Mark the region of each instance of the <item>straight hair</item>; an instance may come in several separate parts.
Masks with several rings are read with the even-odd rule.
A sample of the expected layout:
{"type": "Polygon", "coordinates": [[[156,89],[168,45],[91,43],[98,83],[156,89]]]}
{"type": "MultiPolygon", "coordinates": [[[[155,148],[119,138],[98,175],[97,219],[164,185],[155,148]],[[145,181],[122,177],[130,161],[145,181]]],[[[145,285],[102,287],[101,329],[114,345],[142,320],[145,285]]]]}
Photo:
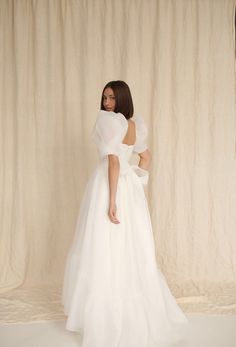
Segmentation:
{"type": "Polygon", "coordinates": [[[114,112],[118,113],[118,112],[122,113],[125,117],[127,119],[131,118],[133,115],[134,111],[133,102],[129,86],[128,87],[127,83],[121,80],[115,80],[107,83],[103,89],[102,93],[100,109],[105,111],[105,108],[103,104],[103,94],[106,88],[111,88],[113,91],[115,98],[115,107],[114,112]]]}

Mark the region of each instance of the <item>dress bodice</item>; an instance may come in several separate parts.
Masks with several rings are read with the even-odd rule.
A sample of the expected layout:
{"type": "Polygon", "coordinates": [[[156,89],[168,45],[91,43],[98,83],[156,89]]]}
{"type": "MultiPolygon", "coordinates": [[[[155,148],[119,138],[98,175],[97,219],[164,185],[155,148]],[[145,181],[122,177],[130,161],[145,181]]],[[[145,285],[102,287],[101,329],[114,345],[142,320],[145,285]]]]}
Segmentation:
{"type": "Polygon", "coordinates": [[[136,115],[131,118],[135,122],[136,128],[136,141],[134,145],[129,145],[122,143],[128,128],[128,122],[123,114],[109,111],[99,110],[97,118],[92,134],[92,137],[97,147],[99,154],[101,166],[107,169],[108,157],[109,154],[113,154],[119,156],[120,168],[120,175],[123,175],[131,171],[135,171],[138,176],[142,178],[142,182],[147,181],[148,173],[147,171],[140,168],[135,165],[130,165],[129,160],[133,152],[140,153],[147,149],[146,136],[147,138],[147,128],[142,118],[142,117],[136,115]]]}
{"type": "MultiPolygon", "coordinates": [[[[132,172],[137,176],[142,184],[145,185],[148,183],[149,176],[149,172],[146,170],[141,168],[137,165],[133,165],[129,163],[129,161],[133,152],[134,146],[135,145],[129,145],[122,143],[120,145],[120,149],[118,157],[119,157],[119,161],[120,167],[119,175],[122,176],[132,172]]],[[[107,175],[108,169],[108,156],[105,156],[100,158],[100,162],[98,166],[98,167],[102,167],[104,171],[107,175]]]]}
{"type": "Polygon", "coordinates": [[[130,159],[133,152],[134,145],[127,145],[126,143],[122,143],[121,142],[120,147],[119,155],[118,155],[120,163],[128,163],[130,159]]]}
{"type": "Polygon", "coordinates": [[[119,158],[120,162],[129,162],[129,160],[131,157],[133,151],[134,145],[126,145],[128,144],[121,143],[120,145],[120,149],[119,158]]]}
{"type": "MultiPolygon", "coordinates": [[[[120,168],[120,173],[121,175],[127,172],[127,170],[131,168],[131,166],[129,162],[130,159],[133,151],[134,145],[129,145],[122,143],[120,143],[119,154],[118,153],[120,168]]],[[[103,156],[105,157],[100,157],[100,163],[101,165],[105,165],[105,166],[107,170],[108,158],[107,156],[103,156]]]]}
{"type": "Polygon", "coordinates": [[[121,174],[127,171],[131,166],[129,162],[130,159],[133,151],[134,145],[129,145],[122,143],[120,145],[119,156],[118,154],[120,165],[120,172],[121,174]]]}
{"type": "Polygon", "coordinates": [[[136,141],[134,145],[130,146],[122,143],[128,129],[128,121],[123,114],[110,111],[99,110],[96,122],[92,132],[92,138],[97,146],[99,152],[99,156],[103,157],[109,154],[121,155],[121,159],[126,158],[131,155],[132,151],[139,153],[143,152],[147,147],[146,139],[147,135],[147,128],[144,121],[143,121],[142,117],[136,115],[132,117],[136,127],[136,141]]]}

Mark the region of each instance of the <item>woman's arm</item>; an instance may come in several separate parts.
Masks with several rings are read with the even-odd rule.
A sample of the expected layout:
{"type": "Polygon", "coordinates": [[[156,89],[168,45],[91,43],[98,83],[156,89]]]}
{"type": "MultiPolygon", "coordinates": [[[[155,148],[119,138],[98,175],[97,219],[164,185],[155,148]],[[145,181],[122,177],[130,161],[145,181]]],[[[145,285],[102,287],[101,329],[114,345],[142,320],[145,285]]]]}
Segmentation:
{"type": "Polygon", "coordinates": [[[138,153],[138,154],[140,158],[138,166],[143,169],[148,170],[151,162],[151,154],[149,150],[147,148],[144,152],[140,153],[138,153]]]}
{"type": "Polygon", "coordinates": [[[116,198],[117,186],[119,175],[120,165],[118,156],[109,153],[108,158],[108,170],[109,190],[109,204],[108,215],[110,219],[110,221],[116,224],[120,223],[116,216],[117,209],[116,204],[116,198]]]}

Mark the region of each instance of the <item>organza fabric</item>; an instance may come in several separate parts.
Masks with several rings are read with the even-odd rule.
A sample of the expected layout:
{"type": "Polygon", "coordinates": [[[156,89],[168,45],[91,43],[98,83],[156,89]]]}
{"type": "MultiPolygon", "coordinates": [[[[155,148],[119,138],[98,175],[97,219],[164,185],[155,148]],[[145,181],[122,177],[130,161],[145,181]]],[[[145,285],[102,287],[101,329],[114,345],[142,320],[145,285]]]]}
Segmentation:
{"type": "Polygon", "coordinates": [[[98,166],[89,178],[80,207],[73,241],[66,262],[62,296],[64,311],[68,318],[66,322],[66,329],[79,332],[83,336],[82,347],[157,347],[184,346],[186,329],[188,320],[178,305],[168,286],[166,281],[156,262],[154,242],[151,220],[143,186],[148,183],[148,171],[128,163],[133,151],[140,153],[147,149],[147,128],[142,117],[133,117],[136,127],[136,141],[134,145],[127,145],[122,142],[128,127],[128,123],[125,117],[120,113],[109,112],[100,110],[92,134],[92,138],[98,149],[100,160],[98,166]],[[109,200],[108,164],[107,154],[114,154],[119,157],[120,165],[120,170],[117,188],[117,214],[120,224],[111,223],[107,215],[109,200]]]}

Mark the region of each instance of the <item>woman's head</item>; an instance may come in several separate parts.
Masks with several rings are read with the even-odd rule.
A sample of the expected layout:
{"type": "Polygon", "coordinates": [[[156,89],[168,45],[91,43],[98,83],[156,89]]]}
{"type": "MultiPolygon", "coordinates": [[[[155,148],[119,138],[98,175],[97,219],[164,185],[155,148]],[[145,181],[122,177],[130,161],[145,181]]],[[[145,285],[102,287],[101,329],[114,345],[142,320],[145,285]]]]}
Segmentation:
{"type": "Polygon", "coordinates": [[[106,84],[104,88],[102,93],[101,104],[101,110],[103,110],[112,111],[117,113],[119,112],[121,113],[128,119],[132,117],[134,111],[132,98],[131,93],[129,87],[125,82],[120,80],[115,80],[117,81],[111,81],[106,84]]]}

